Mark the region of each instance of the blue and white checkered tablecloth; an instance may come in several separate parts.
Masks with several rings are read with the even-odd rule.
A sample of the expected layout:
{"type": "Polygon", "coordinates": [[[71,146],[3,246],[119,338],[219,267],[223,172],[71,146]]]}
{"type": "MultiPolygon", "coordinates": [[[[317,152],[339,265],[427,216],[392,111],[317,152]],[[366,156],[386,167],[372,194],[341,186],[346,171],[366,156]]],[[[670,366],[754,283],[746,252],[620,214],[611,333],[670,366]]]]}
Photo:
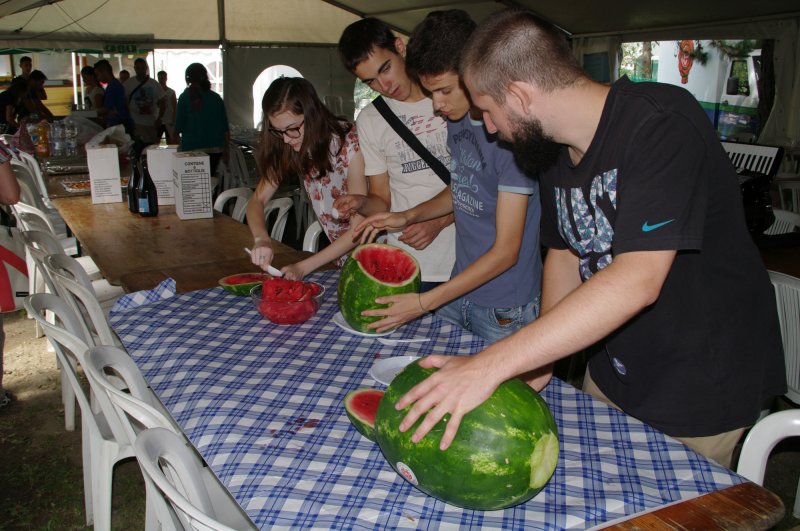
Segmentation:
{"type": "Polygon", "coordinates": [[[276,327],[261,317],[248,297],[236,297],[218,288],[183,294],[113,315],[110,322],[154,390],[219,478],[260,528],[366,529],[383,528],[430,529],[539,529],[591,527],[743,482],[742,478],[698,455],[681,444],[556,379],[542,392],[558,423],[561,445],[560,459],[553,478],[538,496],[526,503],[503,511],[482,512],[457,508],[421,493],[395,473],[376,446],[351,427],[341,403],[346,393],[357,388],[381,386],[367,375],[376,359],[399,355],[426,355],[432,353],[469,354],[481,350],[483,341],[430,315],[406,326],[392,336],[431,337],[431,342],[389,346],[342,331],[330,320],[338,310],[335,295],[336,271],[314,275],[329,291],[316,317],[301,325],[276,327]]]}

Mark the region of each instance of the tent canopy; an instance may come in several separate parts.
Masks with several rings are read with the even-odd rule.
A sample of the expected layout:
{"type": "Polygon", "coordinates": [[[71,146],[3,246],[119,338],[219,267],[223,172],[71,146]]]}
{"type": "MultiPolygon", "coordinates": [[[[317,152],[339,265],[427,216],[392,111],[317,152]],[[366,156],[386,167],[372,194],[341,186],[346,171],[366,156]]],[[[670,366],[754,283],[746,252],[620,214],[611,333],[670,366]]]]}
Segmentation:
{"type": "Polygon", "coordinates": [[[382,19],[405,35],[431,10],[462,8],[478,22],[493,12],[510,6],[530,9],[564,30],[572,39],[576,56],[604,51],[613,59],[621,41],[728,38],[775,39],[776,101],[762,140],[789,145],[800,143],[800,74],[796,59],[800,54],[800,7],[797,0],[669,0],[494,0],[396,0],[392,1],[358,0],[73,0],[6,0],[0,4],[0,47],[8,49],[119,50],[120,45],[127,49],[147,50],[155,48],[223,46],[227,104],[232,120],[245,124],[244,117],[251,116],[254,103],[248,91],[264,67],[275,64],[306,65],[301,71],[314,83],[321,95],[343,99],[345,112],[351,109],[352,77],[340,66],[334,47],[344,27],[366,15],[382,19]]]}
{"type": "Polygon", "coordinates": [[[7,47],[86,47],[88,42],[99,48],[109,42],[127,42],[139,44],[146,48],[148,44],[204,45],[234,43],[300,43],[335,44],[345,26],[364,16],[374,16],[387,22],[397,30],[407,34],[432,9],[463,8],[479,21],[492,12],[511,6],[530,9],[561,28],[574,37],[636,34],[666,30],[683,30],[759,20],[797,18],[800,14],[796,0],[745,1],[741,0],[707,0],[700,2],[689,0],[656,1],[648,0],[572,0],[462,1],[400,0],[393,2],[376,2],[372,0],[183,0],[68,0],[52,1],[30,0],[7,0],[0,7],[0,37],[7,47]]]}

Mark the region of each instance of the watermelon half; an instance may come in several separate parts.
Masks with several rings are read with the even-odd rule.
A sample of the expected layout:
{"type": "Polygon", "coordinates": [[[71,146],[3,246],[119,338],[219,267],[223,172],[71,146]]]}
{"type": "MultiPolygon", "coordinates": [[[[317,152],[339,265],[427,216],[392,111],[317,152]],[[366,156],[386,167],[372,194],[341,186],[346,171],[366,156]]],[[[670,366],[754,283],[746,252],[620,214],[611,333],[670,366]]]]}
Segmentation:
{"type": "Polygon", "coordinates": [[[463,417],[456,437],[448,449],[442,452],[438,447],[449,416],[445,416],[419,443],[412,443],[411,437],[419,423],[402,434],[397,428],[410,407],[398,412],[394,405],[405,393],[437,369],[423,369],[416,360],[398,374],[388,388],[378,408],[375,424],[376,439],[386,459],[397,472],[421,491],[456,506],[482,510],[497,510],[523,503],[541,491],[554,472],[559,454],[559,443],[555,421],[546,404],[536,392],[521,380],[513,379],[501,384],[489,399],[463,417]]]}
{"type": "Polygon", "coordinates": [[[239,296],[247,296],[253,287],[261,284],[266,280],[272,278],[269,275],[261,273],[241,273],[224,277],[218,281],[219,285],[229,292],[239,296]]]}
{"type": "Polygon", "coordinates": [[[341,271],[338,286],[338,299],[340,310],[345,320],[353,329],[365,333],[376,333],[376,331],[368,329],[367,325],[381,319],[380,317],[367,317],[360,315],[364,310],[388,307],[374,302],[376,298],[390,295],[419,292],[421,279],[420,267],[416,259],[404,250],[394,246],[383,244],[368,244],[357,247],[346,261],[341,271]]]}
{"type": "Polygon", "coordinates": [[[384,395],[384,391],[373,389],[358,389],[347,394],[344,400],[345,409],[349,419],[355,428],[365,437],[375,442],[375,431],[374,426],[376,413],[380,402],[384,395]]]}

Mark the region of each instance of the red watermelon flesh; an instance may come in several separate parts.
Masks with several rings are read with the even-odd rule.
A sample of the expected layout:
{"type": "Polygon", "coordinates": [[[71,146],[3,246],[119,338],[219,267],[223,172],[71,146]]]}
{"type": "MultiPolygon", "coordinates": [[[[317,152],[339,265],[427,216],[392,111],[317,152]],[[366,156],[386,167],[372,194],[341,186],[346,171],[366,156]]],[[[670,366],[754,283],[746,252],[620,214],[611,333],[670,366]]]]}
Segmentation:
{"type": "Polygon", "coordinates": [[[384,391],[373,389],[359,389],[348,393],[344,400],[345,409],[351,422],[361,434],[373,441],[375,440],[375,433],[374,429],[375,419],[379,404],[384,395],[384,391]]]}
{"type": "Polygon", "coordinates": [[[397,284],[405,282],[411,277],[416,274],[418,268],[417,264],[410,255],[402,253],[393,253],[391,262],[386,259],[387,252],[383,249],[378,247],[364,247],[356,256],[356,260],[361,264],[365,271],[378,280],[386,283],[397,284]]]}
{"type": "Polygon", "coordinates": [[[224,278],[228,284],[236,284],[253,283],[262,282],[265,278],[265,274],[255,273],[246,273],[242,274],[232,275],[224,278]]]}

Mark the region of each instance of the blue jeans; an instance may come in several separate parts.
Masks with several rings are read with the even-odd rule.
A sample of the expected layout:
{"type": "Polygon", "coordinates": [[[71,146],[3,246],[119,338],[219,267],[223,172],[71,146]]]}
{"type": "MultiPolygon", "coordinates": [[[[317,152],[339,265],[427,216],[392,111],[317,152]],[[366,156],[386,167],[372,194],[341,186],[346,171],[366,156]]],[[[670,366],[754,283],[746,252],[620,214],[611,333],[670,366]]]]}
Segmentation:
{"type": "Polygon", "coordinates": [[[462,327],[492,343],[504,338],[536,319],[540,309],[540,295],[535,300],[525,305],[517,307],[501,308],[482,307],[463,298],[457,299],[436,310],[435,314],[443,319],[462,327]]]}

